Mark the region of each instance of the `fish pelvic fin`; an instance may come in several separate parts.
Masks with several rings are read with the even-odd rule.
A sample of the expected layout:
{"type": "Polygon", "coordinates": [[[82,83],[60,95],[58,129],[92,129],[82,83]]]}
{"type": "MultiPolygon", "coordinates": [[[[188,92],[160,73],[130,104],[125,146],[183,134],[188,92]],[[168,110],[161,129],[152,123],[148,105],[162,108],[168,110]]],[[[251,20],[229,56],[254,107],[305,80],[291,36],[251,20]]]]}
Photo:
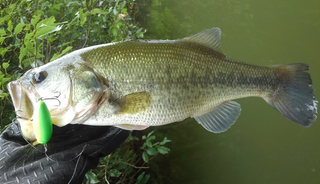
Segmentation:
{"type": "Polygon", "coordinates": [[[271,106],[277,110],[283,115],[294,122],[298,124],[303,126],[308,127],[316,120],[317,116],[315,115],[317,112],[317,104],[318,102],[313,94],[313,88],[311,87],[312,81],[309,73],[305,72],[310,69],[307,64],[297,63],[295,64],[277,65],[272,67],[275,67],[279,73],[280,79],[282,81],[278,88],[271,94],[264,98],[271,106]]]}
{"type": "Polygon", "coordinates": [[[120,125],[116,125],[114,126],[125,130],[143,130],[149,127],[150,126],[138,125],[124,124],[118,124],[120,125]]]}
{"type": "Polygon", "coordinates": [[[219,105],[209,112],[201,115],[199,116],[194,117],[196,121],[200,124],[207,130],[214,133],[219,133],[224,132],[230,128],[235,122],[240,114],[241,110],[240,104],[236,102],[232,101],[226,101],[219,105]]]}

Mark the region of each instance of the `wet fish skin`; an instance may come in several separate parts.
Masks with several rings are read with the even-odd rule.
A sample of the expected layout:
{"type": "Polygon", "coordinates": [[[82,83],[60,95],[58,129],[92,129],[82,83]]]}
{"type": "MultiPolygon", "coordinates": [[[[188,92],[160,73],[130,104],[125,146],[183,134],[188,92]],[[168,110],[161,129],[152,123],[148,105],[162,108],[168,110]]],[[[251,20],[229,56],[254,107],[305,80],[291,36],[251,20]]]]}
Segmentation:
{"type": "MultiPolygon", "coordinates": [[[[312,122],[316,120],[317,106],[317,101],[314,96],[310,74],[306,72],[309,68],[307,64],[290,64],[267,67],[254,65],[241,62],[228,58],[221,52],[220,40],[221,32],[219,28],[211,28],[186,38],[178,40],[144,40],[128,41],[94,46],[75,51],[59,59],[40,67],[29,71],[17,81],[13,82],[8,85],[16,110],[19,109],[25,112],[21,115],[31,119],[34,103],[37,98],[56,93],[57,91],[61,93],[58,99],[63,103],[58,107],[47,103],[51,114],[53,123],[59,126],[63,126],[70,123],[76,123],[90,125],[111,125],[131,130],[141,130],[151,126],[157,126],[184,120],[189,117],[194,117],[199,124],[209,131],[217,133],[226,131],[236,120],[240,113],[241,109],[239,104],[230,100],[252,96],[258,96],[263,98],[273,107],[286,117],[302,126],[310,126],[312,122]]],[[[19,120],[24,132],[25,137],[32,139],[32,122],[19,120]]]]}
{"type": "MultiPolygon", "coordinates": [[[[206,112],[224,101],[250,96],[267,96],[274,91],[280,82],[280,75],[275,68],[256,66],[232,60],[220,53],[212,49],[199,44],[179,40],[177,41],[161,41],[157,42],[153,41],[132,41],[92,50],[81,55],[84,61],[85,61],[100,74],[106,78],[108,88],[113,89],[113,100],[126,96],[126,95],[143,91],[152,94],[152,104],[148,111],[143,112],[134,118],[126,119],[124,114],[123,119],[115,114],[106,121],[116,124],[120,124],[125,121],[129,124],[135,124],[155,126],[183,120],[187,117],[193,117],[206,112]]],[[[101,115],[97,116],[95,124],[101,119],[102,114],[106,114],[101,107],[101,115]]],[[[85,123],[90,123],[92,119],[85,123]]]]}

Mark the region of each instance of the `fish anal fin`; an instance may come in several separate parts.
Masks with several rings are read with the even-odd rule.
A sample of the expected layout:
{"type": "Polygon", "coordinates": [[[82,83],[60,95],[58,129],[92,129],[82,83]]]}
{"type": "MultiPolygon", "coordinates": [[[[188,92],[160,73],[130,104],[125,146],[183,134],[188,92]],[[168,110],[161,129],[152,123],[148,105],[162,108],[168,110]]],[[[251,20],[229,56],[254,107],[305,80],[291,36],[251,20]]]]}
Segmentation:
{"type": "Polygon", "coordinates": [[[183,39],[185,41],[191,42],[199,44],[204,45],[213,49],[219,52],[223,55],[221,51],[221,43],[220,45],[221,37],[221,32],[220,28],[216,27],[208,29],[207,29],[200,32],[196,34],[190,36],[183,39]]]}
{"type": "Polygon", "coordinates": [[[119,114],[136,114],[145,111],[150,107],[151,103],[151,94],[148,92],[140,92],[136,93],[133,93],[125,96],[115,101],[119,106],[120,107],[119,112],[119,114]]]}
{"type": "Polygon", "coordinates": [[[115,125],[116,127],[127,130],[143,130],[149,127],[150,126],[138,125],[124,124],[118,124],[120,125],[115,125]]]}
{"type": "Polygon", "coordinates": [[[232,101],[226,101],[219,105],[209,112],[198,116],[194,117],[196,121],[200,124],[207,130],[214,133],[220,133],[225,131],[229,129],[234,123],[237,119],[240,114],[241,110],[240,104],[236,102],[232,101]]]}

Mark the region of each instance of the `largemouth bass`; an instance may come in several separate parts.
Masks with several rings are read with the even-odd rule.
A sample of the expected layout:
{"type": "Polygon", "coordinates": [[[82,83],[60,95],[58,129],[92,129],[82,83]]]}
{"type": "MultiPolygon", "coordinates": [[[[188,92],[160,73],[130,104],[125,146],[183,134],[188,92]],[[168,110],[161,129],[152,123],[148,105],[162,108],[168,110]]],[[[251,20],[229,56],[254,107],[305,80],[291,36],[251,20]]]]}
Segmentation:
{"type": "Polygon", "coordinates": [[[177,40],[137,40],[98,45],[78,50],[40,67],[29,70],[18,80],[7,84],[9,89],[15,109],[23,119],[19,119],[24,137],[29,140],[34,140],[32,119],[36,101],[40,98],[49,98],[58,94],[59,105],[53,104],[54,100],[46,100],[54,125],[61,126],[72,124],[99,125],[103,126],[110,125],[129,130],[142,130],[150,126],[158,126],[181,121],[191,116],[208,131],[217,133],[226,131],[235,122],[241,111],[240,104],[231,100],[246,97],[257,96],[262,98],[283,115],[296,123],[307,127],[316,120],[317,106],[317,101],[314,96],[310,74],[306,72],[309,68],[307,64],[287,64],[268,67],[249,64],[230,59],[221,52],[220,40],[221,32],[219,28],[211,28],[191,36],[177,40]]]}

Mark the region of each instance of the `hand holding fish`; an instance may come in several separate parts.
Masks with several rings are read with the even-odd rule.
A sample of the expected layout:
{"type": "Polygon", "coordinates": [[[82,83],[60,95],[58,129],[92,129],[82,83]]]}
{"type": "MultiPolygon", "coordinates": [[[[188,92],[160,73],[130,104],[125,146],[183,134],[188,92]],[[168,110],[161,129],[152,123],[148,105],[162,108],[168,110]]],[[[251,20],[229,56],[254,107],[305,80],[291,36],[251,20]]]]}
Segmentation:
{"type": "Polygon", "coordinates": [[[47,144],[47,151],[45,151],[43,145],[38,145],[34,146],[25,141],[21,134],[18,122],[13,122],[0,136],[0,143],[1,147],[0,156],[0,183],[55,183],[82,183],[85,173],[91,169],[96,167],[100,158],[109,154],[117,148],[128,136],[130,132],[114,127],[100,127],[80,125],[69,125],[62,127],[53,127],[53,137],[47,144]]]}

